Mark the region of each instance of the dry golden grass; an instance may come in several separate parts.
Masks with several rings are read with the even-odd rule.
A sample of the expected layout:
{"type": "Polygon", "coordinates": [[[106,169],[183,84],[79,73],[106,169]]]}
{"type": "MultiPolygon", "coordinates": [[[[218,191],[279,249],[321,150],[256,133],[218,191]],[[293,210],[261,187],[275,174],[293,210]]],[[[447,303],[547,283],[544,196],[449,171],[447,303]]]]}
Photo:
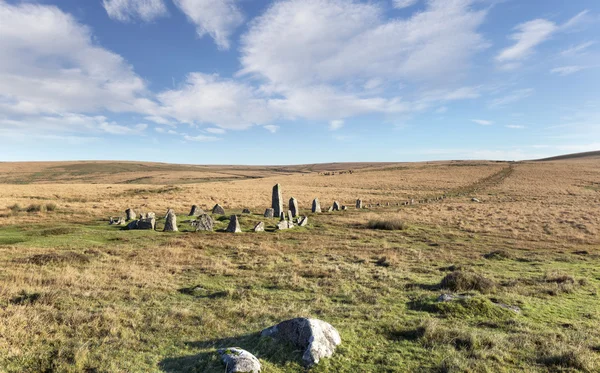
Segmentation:
{"type": "MultiPolygon", "coordinates": [[[[196,183],[182,181],[184,170],[169,173],[167,184],[115,184],[130,177],[129,170],[107,174],[65,175],[58,183],[0,184],[0,372],[222,372],[213,348],[239,345],[257,354],[268,372],[301,372],[296,360],[251,334],[286,318],[304,316],[323,318],[338,328],[344,342],[335,355],[318,366],[314,372],[403,372],[426,371],[467,372],[497,371],[501,372],[600,371],[599,305],[600,269],[600,162],[583,159],[565,161],[508,163],[486,162],[445,162],[410,164],[333,165],[330,169],[355,171],[328,177],[318,173],[328,168],[304,166],[291,170],[237,170],[245,179],[196,183]],[[344,212],[311,216],[308,228],[258,234],[248,232],[269,204],[272,185],[282,183],[285,198],[296,197],[304,214],[315,196],[325,207],[336,200],[351,207],[344,212]],[[245,234],[191,233],[184,217],[193,203],[209,209],[218,202],[232,213],[248,207],[257,214],[239,218],[245,234]],[[122,231],[106,224],[108,215],[122,215],[126,207],[163,214],[169,206],[179,213],[180,234],[122,231]],[[475,297],[470,302],[440,306],[432,302],[443,290],[438,287],[445,275],[462,272],[479,274],[495,285],[482,291],[478,286],[459,287],[475,297]],[[403,230],[367,230],[368,221],[398,221],[406,225],[403,230]],[[26,213],[9,207],[56,204],[55,211],[26,213]],[[431,198],[444,194],[449,198],[411,206],[394,206],[398,202],[431,198]],[[353,208],[356,199],[383,206],[359,211],[353,208]],[[85,184],[67,183],[97,176],[110,184],[85,184]],[[498,307],[495,302],[521,306],[521,315],[498,307]],[[246,178],[254,172],[264,172],[261,178],[246,178]]],[[[203,177],[231,172],[234,167],[211,167],[203,177]]],[[[10,180],[9,164],[3,164],[0,173],[10,180]]],[[[46,172],[38,164],[25,172],[46,172]]],[[[220,229],[227,225],[227,219],[218,222],[220,229]]]]}

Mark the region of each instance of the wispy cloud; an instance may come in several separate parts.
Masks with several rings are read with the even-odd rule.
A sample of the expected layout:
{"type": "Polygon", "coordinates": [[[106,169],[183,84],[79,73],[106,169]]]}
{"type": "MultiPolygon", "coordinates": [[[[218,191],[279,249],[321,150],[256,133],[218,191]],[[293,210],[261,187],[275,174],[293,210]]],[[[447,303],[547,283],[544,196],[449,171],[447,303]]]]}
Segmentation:
{"type": "Polygon", "coordinates": [[[337,130],[343,127],[344,123],[344,121],[342,120],[331,120],[329,124],[329,129],[333,131],[337,130]]]}
{"type": "Polygon", "coordinates": [[[124,22],[130,21],[138,18],[146,22],[152,21],[157,18],[168,14],[167,9],[163,1],[164,0],[103,0],[103,5],[109,17],[112,19],[124,22]]]}
{"type": "Polygon", "coordinates": [[[587,66],[564,66],[560,67],[554,68],[550,70],[551,73],[556,74],[563,76],[567,76],[578,72],[590,68],[587,66]]]}
{"type": "Polygon", "coordinates": [[[560,52],[560,54],[564,57],[571,57],[583,54],[592,46],[596,44],[596,42],[594,41],[589,41],[583,43],[572,46],[560,52]]]}
{"type": "Polygon", "coordinates": [[[480,125],[487,126],[488,126],[493,124],[493,122],[488,120],[474,119],[471,121],[480,125]]]}
{"type": "Polygon", "coordinates": [[[393,6],[398,9],[402,9],[410,7],[415,5],[421,0],[393,0],[393,6]]]}
{"type": "Polygon", "coordinates": [[[226,132],[226,130],[222,128],[210,127],[211,128],[206,128],[205,130],[210,133],[215,134],[225,134],[226,132]]]}
{"type": "Polygon", "coordinates": [[[219,140],[219,138],[218,137],[202,135],[193,136],[187,135],[183,135],[184,139],[188,141],[199,142],[210,142],[219,140]]]}
{"type": "Polygon", "coordinates": [[[507,125],[504,127],[511,129],[525,129],[526,127],[522,125],[507,125]]]}
{"type": "Polygon", "coordinates": [[[509,104],[517,102],[533,95],[534,89],[529,88],[525,89],[516,90],[509,94],[505,96],[497,98],[492,100],[488,103],[488,107],[493,108],[498,108],[503,107],[509,104]]]}
{"type": "Polygon", "coordinates": [[[263,128],[265,128],[267,130],[272,133],[276,133],[278,131],[280,127],[276,125],[264,125],[263,128]]]}

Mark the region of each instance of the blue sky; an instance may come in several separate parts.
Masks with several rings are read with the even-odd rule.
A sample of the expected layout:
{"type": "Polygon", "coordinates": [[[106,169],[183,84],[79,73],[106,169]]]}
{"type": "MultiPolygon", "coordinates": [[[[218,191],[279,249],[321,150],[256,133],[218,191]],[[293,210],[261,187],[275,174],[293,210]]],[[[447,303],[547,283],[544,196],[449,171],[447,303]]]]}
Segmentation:
{"type": "Polygon", "coordinates": [[[596,0],[384,0],[380,1],[322,0],[47,0],[32,1],[0,0],[0,161],[108,159],[208,164],[293,164],[344,161],[411,161],[457,159],[497,159],[516,160],[600,149],[600,3],[596,0]]]}

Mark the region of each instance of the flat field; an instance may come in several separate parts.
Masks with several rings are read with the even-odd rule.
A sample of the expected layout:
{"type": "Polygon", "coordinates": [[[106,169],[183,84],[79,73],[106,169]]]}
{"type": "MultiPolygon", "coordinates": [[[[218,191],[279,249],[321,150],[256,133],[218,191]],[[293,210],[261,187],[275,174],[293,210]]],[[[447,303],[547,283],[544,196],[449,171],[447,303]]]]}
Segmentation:
{"type": "Polygon", "coordinates": [[[121,162],[0,163],[0,289],[0,372],[225,372],[215,349],[240,346],[259,357],[265,372],[302,372],[301,352],[258,335],[262,329],[292,317],[313,317],[329,322],[341,333],[342,343],[331,357],[310,370],[317,372],[600,372],[600,156],[520,163],[459,161],[421,163],[343,164],[259,167],[175,165],[121,162]],[[296,196],[302,214],[310,217],[308,226],[275,232],[276,220],[261,217],[265,208],[270,207],[272,185],[281,183],[285,201],[296,196]],[[108,225],[108,216],[122,216],[126,208],[158,214],[157,231],[130,231],[108,225]],[[208,211],[219,202],[228,214],[217,218],[216,232],[194,232],[186,215],[193,203],[208,211]],[[310,214],[310,202],[318,196],[324,210],[336,200],[350,207],[346,211],[310,214]],[[180,233],[162,233],[166,208],[176,209],[180,233]],[[243,234],[223,233],[231,214],[239,214],[243,234]],[[440,294],[464,295],[463,299],[437,303],[440,294]],[[253,225],[264,220],[267,232],[253,233],[253,225]],[[357,197],[372,207],[358,210],[353,207],[357,197]],[[423,202],[408,206],[398,204],[412,199],[423,202]],[[241,215],[242,208],[249,208],[253,214],[241,215]]]}

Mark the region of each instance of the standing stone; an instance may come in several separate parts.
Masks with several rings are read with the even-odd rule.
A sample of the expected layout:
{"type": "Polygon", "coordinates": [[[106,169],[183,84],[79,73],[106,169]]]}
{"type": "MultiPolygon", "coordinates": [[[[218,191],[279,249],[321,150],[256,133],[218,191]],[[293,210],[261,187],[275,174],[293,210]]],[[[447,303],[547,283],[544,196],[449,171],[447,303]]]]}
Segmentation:
{"type": "Polygon", "coordinates": [[[242,214],[251,214],[251,212],[248,208],[244,208],[242,212],[242,214]]]}
{"type": "Polygon", "coordinates": [[[178,231],[176,214],[175,214],[173,210],[169,209],[168,214],[167,212],[165,224],[163,231],[166,232],[176,232],[178,231]]]}
{"type": "Polygon", "coordinates": [[[263,232],[265,230],[265,226],[263,222],[260,222],[256,224],[253,230],[255,231],[253,232],[263,232]]]}
{"type": "Polygon", "coordinates": [[[230,217],[230,221],[226,231],[232,233],[241,233],[242,231],[240,227],[239,221],[237,215],[233,215],[230,217]]]}
{"type": "Polygon", "coordinates": [[[133,209],[130,208],[125,211],[126,215],[126,220],[128,221],[132,220],[136,220],[136,214],[133,209]]]}
{"type": "Polygon", "coordinates": [[[285,219],[285,213],[282,211],[279,216],[280,216],[280,221],[285,221],[286,217],[285,219]]]}
{"type": "Polygon", "coordinates": [[[319,198],[315,198],[312,203],[312,212],[315,213],[321,213],[321,208],[320,203],[318,199],[319,198]]]}
{"type": "Polygon", "coordinates": [[[146,217],[149,219],[156,218],[156,214],[154,212],[150,212],[146,214],[146,217]]]}
{"type": "Polygon", "coordinates": [[[342,205],[344,206],[341,206],[341,210],[344,211],[346,211],[348,209],[346,205],[342,205]]]}
{"type": "Polygon", "coordinates": [[[212,214],[225,215],[225,211],[224,211],[223,207],[218,204],[217,204],[213,207],[212,211],[212,214]]]}
{"type": "Polygon", "coordinates": [[[308,222],[308,217],[305,216],[300,219],[302,220],[300,220],[298,225],[302,227],[306,226],[308,222]]]}
{"type": "Polygon", "coordinates": [[[196,231],[213,231],[214,227],[214,221],[210,215],[206,214],[201,214],[192,225],[196,228],[196,231]]]}
{"type": "Polygon", "coordinates": [[[331,206],[328,208],[328,212],[332,212],[334,208],[335,207],[331,206]]]}
{"type": "Polygon", "coordinates": [[[281,185],[280,184],[276,184],[273,188],[272,193],[272,207],[274,210],[274,215],[276,216],[280,216],[280,215],[283,211],[283,201],[282,196],[281,185]]]}
{"type": "Polygon", "coordinates": [[[197,205],[193,205],[191,208],[191,210],[188,216],[198,216],[200,214],[199,207],[197,205]]]}
{"type": "Polygon", "coordinates": [[[143,219],[147,219],[147,214],[145,213],[140,213],[140,217],[138,218],[143,219]]]}
{"type": "Polygon", "coordinates": [[[155,228],[155,219],[151,218],[152,219],[145,219],[135,220],[129,223],[127,227],[131,230],[133,229],[142,230],[154,230],[155,228]]]}
{"type": "Polygon", "coordinates": [[[333,206],[333,211],[340,211],[340,205],[338,201],[334,201],[333,205],[332,208],[333,206]]]}
{"type": "Polygon", "coordinates": [[[288,219],[291,223],[293,220],[293,215],[291,210],[288,210],[287,216],[288,214],[288,219]]]}
{"type": "Polygon", "coordinates": [[[362,200],[358,199],[357,199],[356,203],[356,207],[357,209],[361,209],[363,208],[363,204],[362,200]]]}
{"type": "Polygon", "coordinates": [[[226,367],[226,373],[261,373],[261,365],[258,359],[253,355],[247,351],[236,347],[221,349],[217,351],[221,357],[222,362],[226,367]]]}
{"type": "Polygon", "coordinates": [[[289,208],[291,212],[293,217],[297,217],[299,215],[298,204],[296,198],[292,197],[289,201],[289,208]]]}
{"type": "Polygon", "coordinates": [[[290,228],[288,223],[289,222],[285,220],[281,220],[277,225],[277,229],[280,230],[284,230],[290,228]]]}
{"type": "Polygon", "coordinates": [[[264,217],[269,218],[274,218],[275,214],[274,213],[274,209],[272,208],[268,208],[265,210],[264,217]]]}

